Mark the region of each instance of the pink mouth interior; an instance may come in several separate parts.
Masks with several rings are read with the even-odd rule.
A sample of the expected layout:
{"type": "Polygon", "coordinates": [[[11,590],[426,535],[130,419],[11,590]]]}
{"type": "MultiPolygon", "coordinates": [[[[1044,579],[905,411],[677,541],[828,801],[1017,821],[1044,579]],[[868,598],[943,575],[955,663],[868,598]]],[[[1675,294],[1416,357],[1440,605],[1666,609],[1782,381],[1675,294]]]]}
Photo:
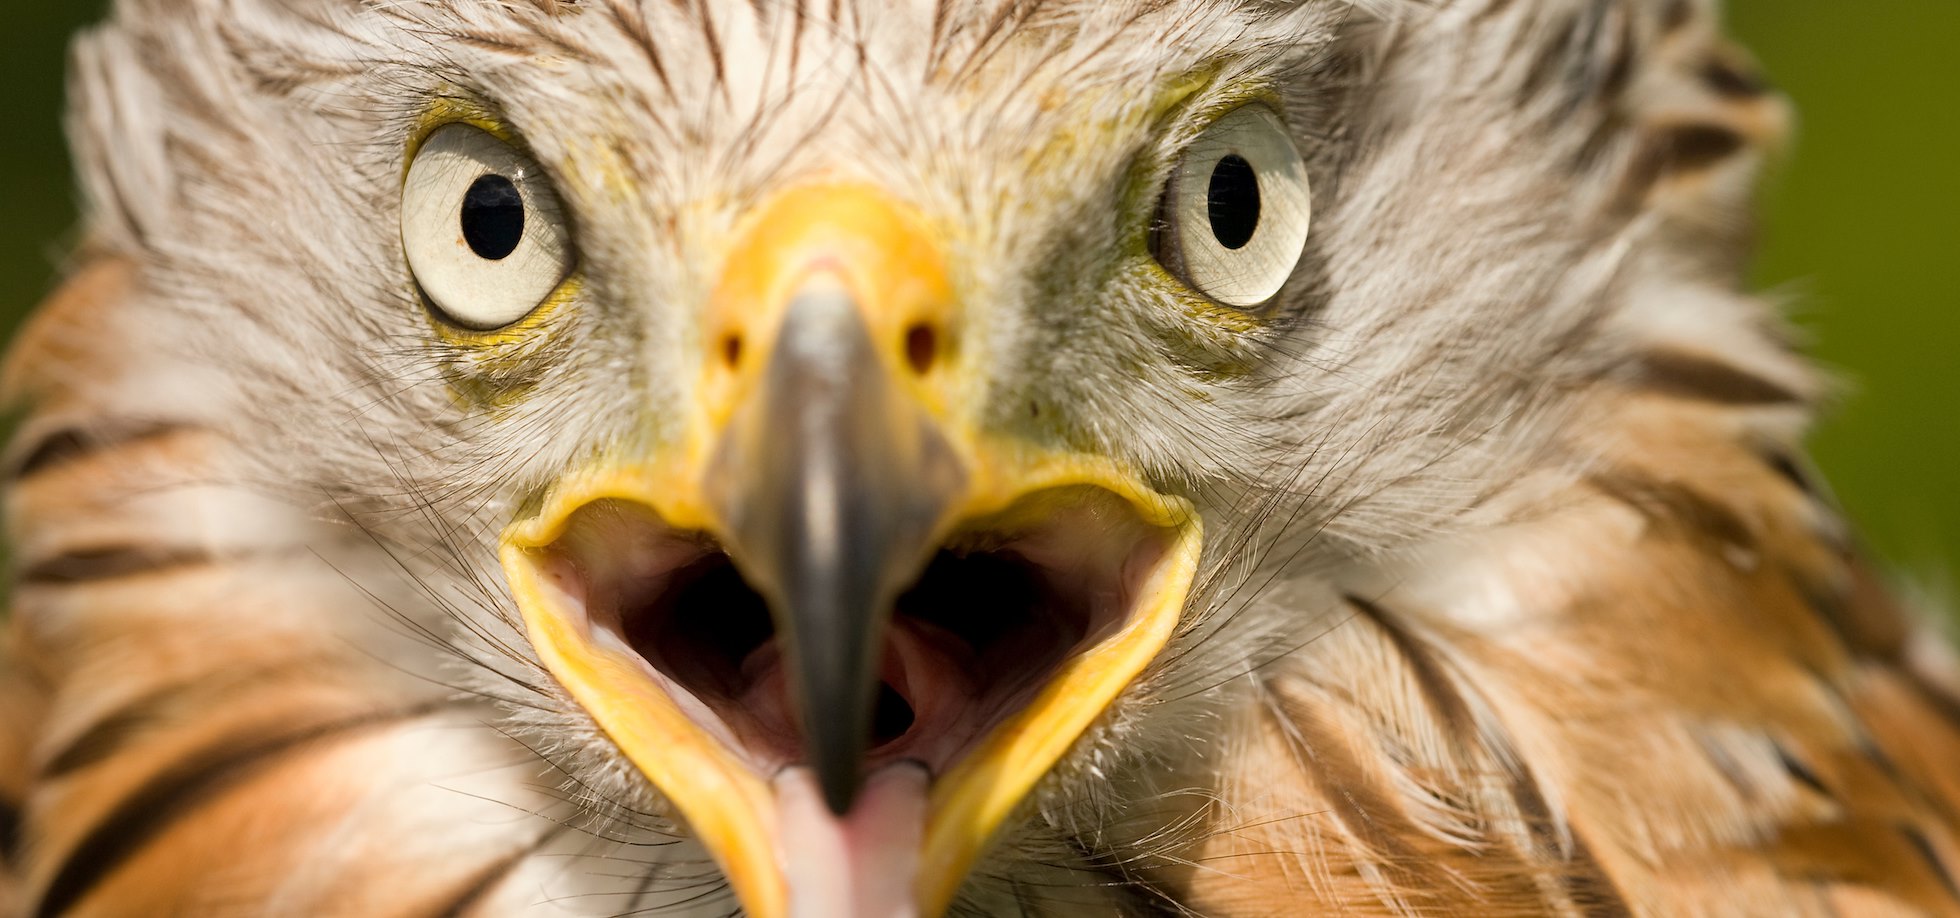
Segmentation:
{"type": "MultiPolygon", "coordinates": [[[[1146,524],[1109,492],[1083,488],[1042,494],[1040,523],[1011,532],[975,530],[938,551],[914,584],[895,602],[886,636],[866,772],[899,760],[919,761],[933,774],[942,773],[998,725],[1027,704],[1063,663],[1108,638],[1128,620],[1143,583],[1170,543],[1168,532],[1146,524]]],[[[625,501],[601,501],[578,510],[564,536],[547,549],[545,570],[568,596],[582,601],[595,641],[627,648],[692,718],[767,775],[805,759],[770,610],[728,557],[702,536],[670,530],[650,509],[625,501]]]]}

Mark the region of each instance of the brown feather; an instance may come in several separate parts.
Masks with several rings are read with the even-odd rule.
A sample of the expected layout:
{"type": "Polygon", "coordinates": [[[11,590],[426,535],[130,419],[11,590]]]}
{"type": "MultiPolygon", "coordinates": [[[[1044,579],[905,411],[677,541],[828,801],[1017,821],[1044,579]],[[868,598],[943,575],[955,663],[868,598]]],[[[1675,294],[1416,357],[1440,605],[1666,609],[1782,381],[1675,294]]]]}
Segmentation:
{"type": "MultiPolygon", "coordinates": [[[[1135,880],[1114,893],[1070,891],[1111,911],[1182,910],[1203,915],[1960,915],[1960,666],[1850,550],[1843,523],[1792,457],[1819,385],[1759,327],[1686,342],[1621,314],[1618,286],[1574,283],[1592,307],[1548,364],[1581,364],[1549,382],[1520,371],[1517,387],[1571,395],[1524,476],[1448,482],[1480,496],[1463,518],[1431,515],[1301,577],[1326,590],[1333,629],[1217,691],[1230,701],[1199,744],[1218,748],[1129,781],[1191,780],[1140,844],[1062,837],[1052,875],[1135,880]]],[[[603,793],[504,733],[523,717],[395,664],[393,646],[449,637],[405,615],[390,621],[321,554],[366,535],[350,519],[257,503],[226,487],[244,448],[163,386],[187,367],[160,364],[138,333],[159,313],[139,263],[96,255],[22,332],[0,376],[0,395],[26,412],[5,465],[15,589],[0,688],[0,907],[30,914],[499,914],[532,904],[523,872],[579,833],[607,852],[631,847],[616,824],[667,824],[603,793]]],[[[1383,106],[1317,143],[1383,142],[1420,117],[1428,49],[1463,52],[1466,36],[1418,34],[1443,21],[1519,43],[1489,75],[1522,118],[1557,120],[1560,177],[1485,203],[1538,233],[1632,240],[1628,262],[1703,297],[1727,296],[1740,277],[1754,167],[1782,141],[1785,106],[1715,33],[1707,2],[1484,2],[1471,18],[1413,3],[1407,21],[1373,22],[1326,54],[1329,68],[1356,56],[1352,102],[1383,106]],[[1571,206],[1599,223],[1545,216],[1571,206]]],[[[1410,380],[1463,358],[1462,340],[1409,337],[1456,289],[1379,287],[1409,309],[1352,349],[1426,353],[1365,394],[1424,402],[1428,424],[1315,445],[1433,472],[1430,485],[1477,467],[1443,460],[1477,452],[1484,394],[1410,380]]],[[[255,174],[204,145],[223,132],[142,133],[169,118],[118,120],[120,104],[149,96],[118,83],[95,89],[97,132],[198,174],[209,199],[236,210],[255,174]]],[[[933,16],[932,40],[969,42],[966,57],[931,55],[936,71],[988,74],[1055,5],[1007,3],[933,16]]],[[[120,244],[159,259],[146,159],[96,153],[101,219],[120,244]]],[[[625,30],[661,88],[686,87],[685,42],[641,20],[668,8],[615,1],[591,9],[625,30]]],[[[623,859],[629,913],[662,881],[718,907],[726,893],[711,865],[623,859]]],[[[162,55],[153,87],[178,116],[225,110],[210,94],[247,88],[191,77],[193,60],[162,55]]],[[[1325,223],[1388,247],[1422,219],[1340,198],[1337,180],[1325,223]]],[[[258,68],[266,111],[304,114],[303,78],[258,68]]],[[[1392,274],[1363,258],[1310,257],[1308,284],[1392,274]]],[[[1446,231],[1409,273],[1450,273],[1450,248],[1476,224],[1445,213],[1446,231]]],[[[454,50],[523,62],[526,42],[466,31],[454,50]]],[[[717,74],[735,76],[737,29],[700,24],[717,74]]],[[[1520,146],[1501,123],[1473,145],[1509,163],[1520,146]]],[[[226,314],[270,339],[286,333],[278,316],[248,309],[226,314]]],[[[177,284],[212,283],[212,265],[169,265],[177,284]]],[[[1181,331],[1156,336],[1162,351],[1208,357],[1181,331]]],[[[584,721],[549,710],[538,719],[562,734],[584,721]]],[[[605,741],[582,735],[564,743],[601,760],[605,741]]],[[[1624,301],[1665,310],[1676,301],[1650,291],[1624,301]]],[[[1762,318],[1754,303],[1705,324],[1762,318]]],[[[91,57],[85,81],[124,73],[91,57]]],[[[1356,362],[1329,384],[1375,374],[1356,362]]],[[[375,480],[324,482],[358,495],[375,480]]],[[[345,61],[314,76],[365,72],[345,61]]],[[[1424,179],[1404,168],[1391,191],[1424,179]]],[[[651,125],[674,114],[649,102],[651,125]]]]}
{"type": "MultiPolygon", "coordinates": [[[[448,746],[477,721],[436,686],[413,680],[335,636],[348,590],[306,552],[203,540],[185,520],[231,507],[204,484],[224,455],[224,442],[188,423],[121,417],[110,394],[121,380],[101,368],[135,364],[124,337],[102,333],[131,289],[125,265],[97,262],[81,270],[19,337],[4,379],[8,396],[31,407],[15,449],[25,457],[7,496],[16,581],[0,698],[0,806],[26,832],[20,889],[0,888],[14,911],[39,915],[265,914],[270,901],[285,915],[427,915],[488,891],[486,873],[539,842],[539,826],[507,821],[501,828],[428,822],[443,810],[401,805],[457,776],[418,749],[439,741],[448,746]],[[185,627],[211,608],[251,619],[251,628],[185,627]],[[67,686],[60,709],[47,709],[45,686],[67,686]],[[410,888],[430,890],[431,904],[399,895],[410,888]],[[37,429],[63,441],[52,451],[35,439],[37,429]],[[343,831],[350,814],[360,814],[360,831],[343,831]],[[319,879],[295,885],[294,877],[310,869],[319,879]],[[115,430],[142,430],[138,436],[96,435],[115,430]]],[[[506,744],[477,742],[484,763],[511,756],[506,744]]]]}

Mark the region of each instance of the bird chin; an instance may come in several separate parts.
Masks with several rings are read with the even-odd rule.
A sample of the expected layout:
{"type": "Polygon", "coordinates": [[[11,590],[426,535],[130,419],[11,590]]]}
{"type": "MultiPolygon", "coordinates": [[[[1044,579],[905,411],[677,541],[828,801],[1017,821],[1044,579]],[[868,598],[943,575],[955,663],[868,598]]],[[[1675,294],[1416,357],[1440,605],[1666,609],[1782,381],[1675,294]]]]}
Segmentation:
{"type": "Polygon", "coordinates": [[[1064,752],[1162,648],[1175,630],[1195,566],[1200,530],[1186,503],[1152,495],[1120,494],[1092,483],[1034,488],[996,510],[953,525],[914,580],[885,611],[875,710],[859,799],[843,814],[825,807],[809,766],[789,666],[768,602],[710,535],[672,525],[651,500],[614,488],[551,499],[539,517],[505,540],[504,563],[541,660],[623,751],[670,799],[716,854],[751,914],[931,914],[942,910],[999,825],[1064,752]]]}

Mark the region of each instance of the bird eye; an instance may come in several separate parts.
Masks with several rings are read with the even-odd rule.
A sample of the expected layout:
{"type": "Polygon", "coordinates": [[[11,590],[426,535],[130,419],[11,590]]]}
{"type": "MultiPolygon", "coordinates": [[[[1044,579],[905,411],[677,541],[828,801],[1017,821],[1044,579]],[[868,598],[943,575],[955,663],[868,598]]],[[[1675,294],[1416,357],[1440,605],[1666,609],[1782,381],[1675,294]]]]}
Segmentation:
{"type": "Polygon", "coordinates": [[[402,213],[403,242],[410,269],[434,307],[449,321],[470,329],[487,330],[509,325],[529,314],[555,291],[573,269],[574,253],[560,203],[535,161],[482,129],[454,123],[436,130],[423,144],[409,170],[404,189],[402,213]]]}
{"type": "Polygon", "coordinates": [[[1165,268],[1196,290],[1221,303],[1241,308],[1262,305],[1280,291],[1300,259],[1308,233],[1311,205],[1305,164],[1276,112],[1263,105],[1253,104],[1237,108],[1217,120],[1184,150],[1169,179],[1152,240],[1152,253],[1165,268]]]}

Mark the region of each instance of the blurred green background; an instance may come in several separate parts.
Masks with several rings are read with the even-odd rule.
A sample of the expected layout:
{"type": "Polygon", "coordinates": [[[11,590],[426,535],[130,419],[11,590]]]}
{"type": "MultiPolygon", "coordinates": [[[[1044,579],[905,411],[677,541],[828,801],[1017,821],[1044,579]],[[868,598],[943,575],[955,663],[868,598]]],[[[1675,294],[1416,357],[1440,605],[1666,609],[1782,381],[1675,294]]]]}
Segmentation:
{"type": "MultiPolygon", "coordinates": [[[[1731,31],[1761,58],[1773,78],[1797,100],[1801,122],[1794,154],[1770,179],[1759,283],[1791,302],[1799,320],[1814,335],[1817,355],[1851,382],[1845,399],[1816,437],[1816,456],[1874,545],[1894,561],[1925,572],[1944,572],[1960,529],[1960,426],[1952,418],[1960,406],[1960,120],[1960,72],[1951,55],[1960,38],[1960,1],[1899,0],[1878,5],[1831,0],[1730,0],[1731,31]]],[[[0,220],[0,333],[49,289],[65,243],[72,239],[73,197],[58,123],[65,37],[103,8],[96,0],[10,4],[0,83],[9,88],[0,170],[7,220],[0,220]]]]}

